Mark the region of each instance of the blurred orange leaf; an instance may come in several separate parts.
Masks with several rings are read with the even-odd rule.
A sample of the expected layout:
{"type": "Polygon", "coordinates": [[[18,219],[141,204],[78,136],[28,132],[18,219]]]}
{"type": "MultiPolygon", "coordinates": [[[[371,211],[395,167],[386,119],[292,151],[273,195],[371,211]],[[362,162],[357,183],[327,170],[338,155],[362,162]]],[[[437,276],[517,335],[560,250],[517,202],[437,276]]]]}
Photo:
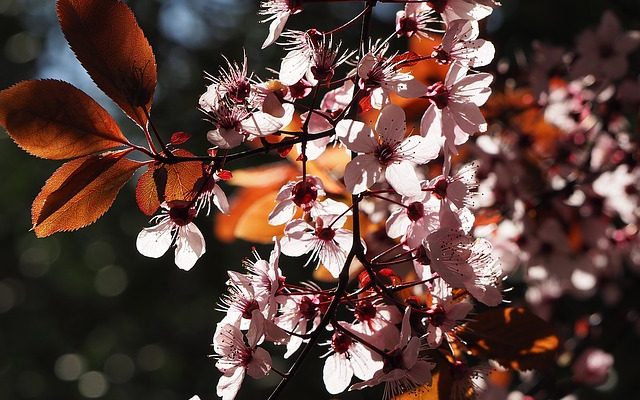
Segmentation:
{"type": "Polygon", "coordinates": [[[142,127],[146,127],[147,119],[146,114],[150,111],[153,95],[157,81],[157,75],[155,57],[152,49],[129,7],[118,0],[57,0],[58,17],[63,32],[76,56],[100,89],[119,105],[126,114],[142,127]]]}
{"type": "Polygon", "coordinates": [[[459,336],[467,343],[468,350],[473,354],[495,360],[505,367],[518,370],[543,369],[550,366],[554,361],[559,344],[559,340],[552,326],[548,323],[524,308],[517,308],[509,307],[488,310],[477,315],[458,332],[459,336]]]}
{"type": "Polygon", "coordinates": [[[97,103],[85,93],[66,82],[55,80],[33,80],[22,82],[0,92],[0,125],[4,126],[18,146],[34,156],[50,159],[65,159],[83,156],[119,146],[128,144],[113,118],[97,103]]]}
{"type": "Polygon", "coordinates": [[[70,231],[78,229],[93,223],[109,209],[122,186],[128,181],[136,169],[144,164],[123,158],[130,151],[126,150],[87,156],[67,162],[57,169],[45,184],[33,203],[32,210],[32,218],[33,228],[38,237],[44,237],[60,231],[70,231]]]}

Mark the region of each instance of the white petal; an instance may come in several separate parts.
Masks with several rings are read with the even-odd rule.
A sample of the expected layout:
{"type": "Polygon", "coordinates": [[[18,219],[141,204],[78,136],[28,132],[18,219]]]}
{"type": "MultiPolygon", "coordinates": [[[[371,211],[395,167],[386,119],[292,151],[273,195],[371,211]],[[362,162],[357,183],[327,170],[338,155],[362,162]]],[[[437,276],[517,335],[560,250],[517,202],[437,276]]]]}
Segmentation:
{"type": "Polygon", "coordinates": [[[493,75],[486,73],[479,73],[466,76],[462,78],[454,84],[451,91],[453,95],[466,97],[470,103],[471,102],[478,106],[484,105],[491,93],[491,88],[489,87],[493,80],[493,75]]]}
{"type": "Polygon", "coordinates": [[[213,191],[214,196],[213,198],[213,202],[220,211],[225,214],[229,214],[229,204],[226,195],[220,186],[215,185],[213,191]]]}
{"type": "Polygon", "coordinates": [[[402,108],[393,104],[389,104],[382,109],[376,124],[376,133],[387,142],[401,142],[404,137],[406,129],[406,125],[405,114],[402,108]]]}
{"type": "MultiPolygon", "coordinates": [[[[466,134],[474,134],[480,132],[486,132],[487,128],[486,120],[476,105],[472,103],[468,103],[464,104],[451,104],[450,106],[451,112],[450,113],[457,126],[466,134]]],[[[466,142],[466,138],[462,138],[456,137],[455,144],[459,145],[466,142]]]]}
{"type": "Polygon", "coordinates": [[[180,269],[189,270],[194,266],[197,261],[205,252],[205,241],[203,235],[194,223],[190,223],[185,226],[180,228],[177,240],[176,239],[175,262],[180,269]]]}
{"type": "Polygon", "coordinates": [[[384,363],[380,360],[380,356],[374,353],[370,350],[360,343],[354,343],[349,350],[351,365],[354,375],[361,380],[367,380],[372,378],[375,373],[383,368],[384,363]]]}
{"type": "Polygon", "coordinates": [[[336,353],[326,358],[323,370],[323,378],[327,391],[331,394],[337,394],[343,392],[348,386],[353,376],[353,371],[349,362],[344,356],[336,353]]]}
{"type": "Polygon", "coordinates": [[[274,20],[270,23],[268,36],[262,45],[262,49],[266,48],[277,40],[282,32],[291,12],[287,11],[285,12],[279,13],[275,16],[274,20]]]}
{"type": "Polygon", "coordinates": [[[370,128],[362,122],[353,120],[345,119],[337,123],[336,130],[336,135],[338,138],[349,150],[361,153],[368,153],[373,152],[377,144],[373,134],[370,128]]]}
{"type": "Polygon", "coordinates": [[[245,140],[245,136],[238,131],[231,129],[215,129],[207,132],[207,140],[211,143],[221,148],[228,149],[233,148],[238,146],[245,140]]]}
{"type": "Polygon", "coordinates": [[[391,238],[397,238],[405,235],[408,229],[411,224],[411,220],[407,216],[406,212],[404,208],[399,208],[392,213],[386,221],[386,227],[387,235],[391,238]]]}
{"type": "Polygon", "coordinates": [[[279,74],[279,79],[284,85],[291,86],[300,81],[305,75],[311,64],[311,58],[307,52],[300,50],[294,50],[289,52],[282,61],[279,74]]]}
{"type": "Polygon", "coordinates": [[[425,164],[433,159],[437,158],[443,143],[443,139],[440,137],[428,136],[430,137],[411,136],[403,141],[400,150],[407,159],[418,164],[425,164]]]}
{"type": "Polygon", "coordinates": [[[391,164],[385,169],[385,177],[387,181],[397,193],[406,196],[415,196],[421,193],[421,187],[413,166],[410,162],[404,161],[391,164]]]}
{"type": "Polygon", "coordinates": [[[295,203],[291,200],[287,199],[278,203],[268,216],[268,221],[270,225],[278,226],[286,223],[290,221],[293,217],[295,215],[296,207],[295,203]]]}
{"type": "Polygon", "coordinates": [[[356,157],[348,163],[345,169],[344,179],[347,190],[353,194],[358,194],[368,189],[379,180],[382,172],[382,167],[375,156],[368,154],[364,154],[356,157]]]}
{"type": "Polygon", "coordinates": [[[362,79],[367,79],[368,74],[376,63],[375,57],[370,53],[365,54],[362,59],[359,63],[357,68],[358,76],[362,79]]]}
{"type": "Polygon", "coordinates": [[[245,375],[245,369],[241,367],[237,367],[229,372],[233,372],[229,375],[225,375],[221,376],[217,386],[217,395],[223,399],[221,400],[233,400],[236,396],[239,390],[245,375]]]}
{"type": "Polygon", "coordinates": [[[147,257],[158,258],[165,254],[171,245],[172,241],[172,223],[168,217],[166,220],[157,225],[143,229],[139,234],[137,238],[136,245],[139,253],[147,257]]]}
{"type": "Polygon", "coordinates": [[[285,111],[284,116],[277,118],[268,113],[259,111],[253,113],[247,118],[240,122],[244,131],[259,137],[266,136],[276,132],[291,121],[295,107],[291,104],[282,104],[285,111]]]}

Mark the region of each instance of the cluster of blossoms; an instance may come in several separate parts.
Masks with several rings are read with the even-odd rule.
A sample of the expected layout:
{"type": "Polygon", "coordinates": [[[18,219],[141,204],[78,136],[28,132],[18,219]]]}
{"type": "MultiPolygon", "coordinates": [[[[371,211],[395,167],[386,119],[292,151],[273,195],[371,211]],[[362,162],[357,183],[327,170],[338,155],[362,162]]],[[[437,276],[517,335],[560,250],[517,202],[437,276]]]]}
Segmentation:
{"type": "MultiPolygon", "coordinates": [[[[259,379],[273,371],[271,345],[286,347],[284,359],[299,353],[292,369],[296,369],[310,346],[328,336],[323,377],[328,392],[334,394],[384,384],[386,399],[429,384],[439,351],[450,352],[450,344],[464,345],[457,333],[478,301],[492,307],[502,303],[500,284],[502,272],[489,240],[473,237],[474,216],[470,210],[477,190],[475,165],[454,166],[452,159],[470,136],[487,130],[487,124],[479,108],[489,99],[492,75],[475,71],[493,60],[494,46],[479,37],[478,21],[488,16],[499,3],[489,0],[462,0],[411,2],[397,14],[396,29],[387,39],[376,41],[364,35],[350,52],[332,35],[362,18],[367,29],[374,1],[366,3],[364,11],[342,27],[329,32],[285,30],[288,17],[303,10],[301,1],[275,0],[262,2],[261,13],[271,25],[264,47],[277,43],[286,50],[278,75],[264,82],[248,72],[246,57],[241,64],[229,61],[214,75],[207,75],[210,84],[198,103],[213,128],[207,134],[214,155],[228,154],[229,149],[258,140],[265,149],[279,144],[266,138],[282,137],[297,148],[303,174],[280,188],[268,219],[270,225],[283,226],[283,237],[273,238],[274,248],[268,261],[255,254],[255,260],[245,262],[246,273],[229,271],[228,292],[220,298],[219,309],[226,314],[215,331],[213,342],[217,367],[222,373],[216,393],[225,400],[234,399],[246,374],[259,379]],[[330,198],[320,178],[307,172],[307,163],[321,156],[328,147],[341,148],[352,158],[344,167],[342,182],[349,199],[330,198]],[[279,266],[280,256],[303,257],[305,264],[326,269],[339,285],[328,291],[313,283],[294,284],[286,280],[279,266]],[[391,39],[415,36],[433,43],[431,55],[388,53],[391,39]],[[394,97],[427,99],[430,104],[414,128],[409,129],[405,111],[393,102],[394,97]],[[414,77],[409,67],[418,63],[435,63],[449,67],[444,81],[427,83],[414,77]],[[385,221],[377,238],[362,238],[359,218],[369,217],[373,208],[385,221]],[[349,271],[360,271],[357,288],[349,289],[349,271]],[[289,127],[298,114],[301,121],[298,131],[289,127]],[[373,122],[361,121],[363,114],[372,115],[373,122]],[[432,32],[445,32],[438,42],[432,32]]],[[[155,226],[143,229],[137,240],[141,254],[158,258],[175,242],[177,266],[188,270],[205,251],[202,236],[192,221],[200,210],[214,204],[225,214],[229,209],[225,195],[216,182],[225,177],[224,165],[211,164],[207,180],[190,203],[167,203],[155,226]]],[[[445,362],[448,368],[458,371],[458,387],[470,388],[478,369],[458,351],[445,362]]],[[[290,373],[278,372],[286,383],[290,373]]]]}
{"type": "Polygon", "coordinates": [[[640,187],[639,142],[637,124],[640,87],[638,83],[639,69],[627,60],[638,55],[640,32],[623,30],[616,16],[611,12],[605,12],[597,29],[589,29],[577,36],[575,52],[537,42],[528,73],[530,91],[525,83],[506,88],[502,98],[487,107],[491,134],[476,138],[472,154],[478,165],[480,200],[475,210],[487,217],[484,224],[475,228],[475,235],[491,241],[506,273],[521,277],[526,301],[537,314],[550,321],[561,321],[563,299],[574,304],[592,304],[587,311],[559,328],[574,333],[565,338],[566,356],[560,360],[561,366],[572,368],[574,382],[595,386],[604,384],[614,358],[597,347],[606,335],[617,336],[616,331],[601,331],[605,310],[626,310],[630,294],[624,290],[627,280],[640,272],[640,238],[638,227],[640,216],[640,187]]]}

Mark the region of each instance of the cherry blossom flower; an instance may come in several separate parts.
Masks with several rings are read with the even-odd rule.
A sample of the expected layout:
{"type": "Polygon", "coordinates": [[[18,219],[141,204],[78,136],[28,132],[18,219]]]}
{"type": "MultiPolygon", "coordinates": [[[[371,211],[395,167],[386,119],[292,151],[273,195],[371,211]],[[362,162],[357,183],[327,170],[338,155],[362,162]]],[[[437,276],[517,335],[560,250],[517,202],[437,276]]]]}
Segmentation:
{"type": "Polygon", "coordinates": [[[430,38],[429,33],[435,30],[428,25],[441,21],[433,14],[435,14],[434,10],[427,5],[427,3],[419,3],[415,2],[406,4],[404,10],[399,10],[396,14],[396,33],[398,37],[403,36],[410,37],[415,35],[422,37],[430,38]]]}
{"type": "Polygon", "coordinates": [[[623,221],[627,223],[635,223],[640,216],[640,211],[637,206],[640,199],[640,168],[631,169],[628,165],[624,164],[618,166],[614,171],[602,173],[593,183],[593,189],[596,193],[604,198],[604,204],[607,211],[613,211],[618,214],[623,221]]]}
{"type": "Polygon", "coordinates": [[[287,255],[295,257],[311,252],[308,264],[316,259],[337,279],[346,261],[347,255],[351,249],[353,239],[351,231],[342,228],[346,220],[346,216],[332,215],[321,215],[315,218],[315,227],[301,219],[293,220],[285,226],[285,235],[281,240],[282,252],[287,255]]]}
{"type": "Polygon", "coordinates": [[[211,174],[200,190],[200,194],[195,203],[196,212],[197,214],[201,211],[206,209],[206,215],[210,214],[212,204],[216,206],[222,213],[227,214],[229,213],[229,203],[225,193],[217,183],[220,181],[220,177],[216,174],[211,174]]]}
{"type": "Polygon", "coordinates": [[[597,30],[587,30],[578,37],[576,45],[579,58],[571,68],[573,77],[582,77],[590,74],[604,80],[616,80],[624,76],[628,69],[628,63],[627,56],[640,45],[640,31],[634,31],[624,32],[619,21],[613,12],[608,10],[603,13],[600,24],[597,30]]]}
{"type": "Polygon", "coordinates": [[[610,371],[614,364],[614,357],[610,354],[600,349],[591,347],[583,351],[573,364],[573,379],[577,382],[594,386],[602,384],[606,381],[610,371]]]}
{"type": "MultiPolygon", "coordinates": [[[[295,333],[290,338],[286,344],[287,350],[283,358],[288,358],[295,353],[305,340],[300,335],[306,334],[310,323],[312,330],[317,328],[320,322],[323,313],[325,312],[330,300],[328,296],[320,294],[316,295],[300,295],[293,293],[286,297],[285,301],[280,310],[280,314],[276,317],[275,321],[278,326],[286,331],[295,333]]],[[[319,290],[318,286],[309,284],[310,290],[319,290]]]]}
{"type": "Polygon", "coordinates": [[[136,243],[137,249],[142,255],[153,258],[158,258],[165,254],[172,244],[176,244],[175,255],[175,263],[180,269],[189,270],[194,266],[196,262],[205,252],[205,240],[197,226],[192,222],[196,215],[196,210],[190,203],[176,202],[162,204],[161,214],[156,216],[150,221],[156,223],[153,227],[144,228],[139,234],[136,243]]]}
{"type": "Polygon", "coordinates": [[[439,199],[447,205],[452,204],[456,209],[460,209],[464,207],[473,207],[472,195],[477,191],[478,186],[475,178],[477,167],[475,164],[467,164],[461,168],[457,173],[452,176],[446,176],[442,175],[431,180],[426,186],[434,195],[438,199],[439,199]]]}
{"type": "Polygon", "coordinates": [[[476,25],[467,20],[455,20],[451,21],[443,37],[441,44],[435,47],[431,56],[440,64],[458,63],[470,67],[478,67],[487,65],[493,60],[495,53],[495,49],[492,43],[483,39],[477,39],[479,32],[476,25]]]}
{"type": "Polygon", "coordinates": [[[375,127],[375,135],[370,128],[361,122],[347,119],[340,121],[336,127],[336,133],[340,141],[351,151],[361,153],[347,164],[344,178],[347,189],[354,194],[362,193],[379,181],[384,174],[387,181],[400,195],[413,196],[421,192],[420,184],[414,168],[414,164],[424,164],[436,158],[440,148],[441,142],[439,137],[424,138],[417,136],[405,137],[406,124],[404,111],[397,105],[388,105],[381,112],[375,127]]]}
{"type": "Polygon", "coordinates": [[[275,201],[278,203],[268,216],[270,225],[281,225],[291,220],[295,213],[297,207],[301,207],[306,212],[310,211],[316,203],[317,197],[325,194],[321,180],[313,176],[308,175],[305,180],[295,181],[290,181],[282,187],[276,196],[275,201]]]}
{"type": "Polygon", "coordinates": [[[371,106],[377,109],[382,109],[388,102],[389,93],[395,93],[402,97],[409,98],[419,97],[425,93],[425,85],[413,77],[411,73],[401,71],[404,60],[393,57],[385,57],[384,55],[389,45],[373,45],[371,50],[363,56],[358,65],[357,70],[357,74],[359,78],[358,84],[360,88],[367,91],[370,97],[370,102],[371,106]]]}
{"type": "Polygon", "coordinates": [[[475,298],[486,305],[493,306],[500,304],[502,297],[501,293],[497,286],[501,271],[498,260],[495,256],[490,242],[481,238],[475,239],[459,230],[444,227],[427,237],[426,244],[431,265],[431,269],[436,272],[450,285],[457,288],[465,288],[475,298]]]}
{"type": "Polygon", "coordinates": [[[457,154],[456,146],[465,143],[470,135],[487,130],[487,124],[479,109],[486,101],[491,93],[490,85],[493,79],[492,75],[485,73],[466,75],[467,69],[457,64],[452,64],[444,82],[437,82],[429,87],[425,96],[432,102],[422,117],[420,131],[422,136],[444,137],[444,143],[445,155],[457,154]]]}
{"type": "Polygon", "coordinates": [[[435,366],[435,364],[419,358],[420,346],[420,339],[415,336],[411,336],[410,316],[411,308],[407,307],[403,316],[400,339],[396,346],[384,359],[384,363],[383,368],[376,371],[371,379],[352,385],[350,390],[358,390],[384,383],[385,385],[383,399],[389,399],[407,391],[431,382],[431,371],[435,366]]]}
{"type": "Polygon", "coordinates": [[[433,304],[426,312],[428,321],[427,334],[427,342],[431,348],[438,348],[442,342],[443,337],[456,326],[459,324],[459,321],[464,319],[473,308],[473,305],[465,301],[454,300],[451,293],[451,289],[443,279],[437,279],[432,290],[433,300],[433,304]]]}
{"type": "Polygon", "coordinates": [[[314,29],[306,31],[286,31],[283,36],[290,40],[285,45],[288,51],[287,55],[282,59],[279,75],[280,81],[288,86],[296,84],[304,77],[314,86],[319,83],[329,82],[333,76],[335,68],[347,61],[355,53],[348,51],[339,56],[341,43],[334,44],[331,35],[326,35],[314,29]]]}
{"type": "Polygon", "coordinates": [[[236,326],[227,323],[218,325],[213,341],[214,350],[218,359],[215,366],[223,373],[217,385],[217,395],[224,400],[233,400],[237,394],[244,378],[245,374],[257,379],[266,376],[271,368],[271,356],[267,351],[256,346],[263,334],[257,325],[253,325],[247,334],[245,344],[244,335],[236,326]]]}
{"type": "Polygon", "coordinates": [[[399,207],[394,211],[390,215],[386,222],[386,230],[389,237],[394,238],[402,237],[402,241],[411,249],[417,248],[429,234],[438,229],[440,225],[439,217],[440,203],[437,198],[431,196],[431,192],[421,192],[419,196],[406,198],[402,200],[406,207],[399,207]]]}
{"type": "Polygon", "coordinates": [[[485,18],[491,14],[494,8],[500,5],[499,1],[491,0],[430,0],[425,3],[437,12],[441,14],[444,21],[448,24],[453,20],[462,19],[478,21],[485,18]]]}
{"type": "Polygon", "coordinates": [[[275,310],[277,307],[277,302],[276,297],[284,285],[285,279],[279,267],[280,247],[280,243],[278,239],[274,237],[274,249],[272,250],[268,261],[260,258],[256,251],[254,252],[256,260],[252,261],[247,259],[243,262],[245,267],[249,272],[249,277],[256,299],[260,302],[267,304],[271,314],[275,314],[275,310]]]}
{"type": "Polygon", "coordinates": [[[262,111],[257,111],[251,112],[244,108],[232,106],[221,102],[218,107],[207,113],[209,119],[216,128],[207,132],[207,137],[208,141],[215,145],[226,149],[236,147],[245,141],[257,137],[263,137],[276,132],[286,125],[292,120],[295,108],[292,104],[282,104],[285,112],[281,117],[277,117],[262,111]]]}
{"type": "Polygon", "coordinates": [[[357,301],[354,310],[356,321],[349,326],[353,331],[365,336],[368,342],[382,349],[392,349],[398,342],[399,336],[399,332],[395,325],[402,321],[402,316],[396,306],[386,304],[378,299],[373,301],[366,299],[357,301]]]}
{"type": "MultiPolygon", "coordinates": [[[[331,347],[330,355],[326,358],[323,369],[323,379],[328,392],[331,394],[337,394],[343,392],[349,385],[354,375],[361,380],[366,380],[371,379],[376,371],[382,368],[383,364],[380,355],[372,351],[364,345],[353,338],[348,334],[338,330],[333,335],[330,343],[331,347]]],[[[350,329],[346,326],[341,325],[344,330],[350,329]]]]}
{"type": "Polygon", "coordinates": [[[237,63],[233,63],[223,56],[227,64],[226,68],[220,68],[217,76],[206,74],[206,78],[213,82],[207,87],[207,91],[200,97],[199,102],[200,108],[207,112],[211,112],[218,107],[220,102],[224,100],[231,102],[233,104],[242,104],[248,101],[252,91],[251,77],[248,76],[247,65],[247,59],[245,53],[242,65],[237,63]]]}
{"type": "Polygon", "coordinates": [[[269,16],[261,22],[266,22],[271,21],[269,28],[269,34],[262,45],[262,49],[266,48],[277,40],[281,34],[290,15],[296,14],[301,11],[300,5],[301,1],[299,0],[269,0],[261,2],[261,9],[259,14],[269,16]]]}

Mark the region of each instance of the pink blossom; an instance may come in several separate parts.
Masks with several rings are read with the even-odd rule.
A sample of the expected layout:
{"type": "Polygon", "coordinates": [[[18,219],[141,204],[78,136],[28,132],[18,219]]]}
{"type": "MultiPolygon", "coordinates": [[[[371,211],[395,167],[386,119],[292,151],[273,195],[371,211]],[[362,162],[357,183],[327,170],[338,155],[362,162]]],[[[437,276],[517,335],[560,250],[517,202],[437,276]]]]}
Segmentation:
{"type": "Polygon", "coordinates": [[[614,364],[614,357],[610,354],[603,351],[597,348],[586,348],[575,361],[572,367],[575,381],[581,383],[594,386],[602,384],[606,381],[610,371],[614,364]]]}
{"type": "Polygon", "coordinates": [[[492,75],[485,73],[466,75],[467,70],[457,64],[452,64],[444,83],[439,82],[430,86],[426,93],[426,97],[432,102],[422,117],[420,131],[421,135],[427,137],[444,137],[444,142],[445,155],[457,154],[456,146],[465,143],[470,135],[487,130],[487,123],[479,109],[486,101],[491,93],[489,86],[493,79],[492,75]]]}
{"type": "Polygon", "coordinates": [[[189,270],[194,266],[196,262],[205,252],[205,240],[197,226],[192,222],[196,215],[196,211],[194,207],[188,204],[186,205],[174,202],[170,204],[164,203],[160,214],[154,217],[151,221],[157,225],[143,229],[137,236],[136,247],[142,255],[153,258],[158,258],[165,254],[174,242],[175,244],[175,263],[180,269],[189,270]]]}
{"type": "Polygon", "coordinates": [[[402,321],[402,316],[395,305],[388,305],[381,301],[373,301],[364,299],[357,302],[354,309],[354,314],[357,320],[349,326],[353,331],[358,333],[366,338],[368,342],[382,349],[392,349],[398,342],[399,336],[399,332],[395,325],[402,321]]]}
{"type": "Polygon", "coordinates": [[[379,181],[384,174],[387,181],[400,195],[413,196],[421,192],[420,184],[414,168],[414,164],[425,164],[437,157],[440,147],[440,139],[435,137],[429,138],[422,138],[418,136],[405,137],[406,124],[404,111],[396,105],[388,105],[381,112],[375,127],[375,135],[370,128],[361,122],[352,120],[341,120],[336,127],[336,133],[340,141],[351,151],[361,153],[347,164],[344,178],[346,187],[351,193],[356,194],[363,192],[379,181]]]}
{"type": "MultiPolygon", "coordinates": [[[[331,354],[326,358],[323,369],[323,379],[328,392],[332,394],[337,394],[343,392],[349,385],[354,375],[361,380],[371,379],[376,371],[382,368],[383,364],[380,355],[372,351],[346,333],[337,330],[333,335],[331,341],[331,354]]],[[[343,329],[349,329],[346,325],[343,329]]]]}
{"type": "Polygon", "coordinates": [[[597,78],[608,80],[616,80],[624,76],[628,68],[627,56],[640,45],[640,31],[623,32],[619,21],[613,12],[608,10],[603,13],[601,21],[597,30],[586,30],[578,37],[576,45],[579,57],[572,67],[572,77],[582,77],[588,75],[593,75],[597,78]]]}
{"type": "Polygon", "coordinates": [[[382,109],[388,102],[389,93],[395,93],[402,97],[409,98],[414,98],[423,95],[425,91],[425,85],[416,79],[408,72],[401,72],[402,64],[402,60],[398,61],[393,57],[385,57],[384,54],[387,49],[388,45],[374,46],[360,61],[357,68],[359,80],[358,84],[360,88],[369,91],[371,106],[377,109],[382,109]]]}
{"type": "Polygon", "coordinates": [[[402,393],[420,386],[431,382],[431,371],[435,366],[435,364],[419,358],[420,348],[420,339],[415,336],[411,336],[411,329],[409,320],[411,308],[407,307],[403,318],[400,339],[395,348],[385,356],[383,368],[376,371],[371,379],[352,385],[350,390],[358,390],[384,383],[385,387],[383,398],[386,399],[394,397],[402,393]]]}
{"type": "Polygon", "coordinates": [[[321,215],[315,218],[315,227],[300,218],[287,224],[285,228],[284,236],[281,240],[282,252],[287,255],[295,257],[311,252],[308,263],[317,259],[334,277],[338,277],[346,261],[347,255],[351,249],[353,239],[351,231],[342,228],[346,220],[346,216],[332,215],[321,215]]]}
{"type": "MultiPolygon", "coordinates": [[[[307,333],[309,322],[312,330],[318,327],[323,313],[328,305],[329,300],[327,296],[319,295],[297,295],[295,292],[287,296],[280,310],[280,315],[276,317],[275,321],[278,326],[286,331],[295,333],[290,338],[286,344],[287,350],[283,358],[287,358],[295,353],[305,340],[299,336],[307,333]]],[[[319,289],[314,284],[310,289],[319,289]]]]}
{"type": "Polygon", "coordinates": [[[606,211],[612,211],[618,214],[623,221],[627,223],[635,223],[640,216],[640,211],[637,206],[640,199],[639,192],[640,194],[640,168],[630,170],[629,165],[623,164],[617,167],[614,171],[602,173],[593,183],[593,188],[596,193],[604,198],[606,211]]]}
{"type": "Polygon", "coordinates": [[[277,40],[282,32],[287,21],[290,15],[300,12],[299,1],[295,0],[268,0],[260,2],[261,9],[259,14],[269,16],[261,22],[266,22],[271,21],[269,28],[269,33],[262,46],[262,49],[266,48],[277,40]]]}
{"type": "Polygon", "coordinates": [[[495,7],[500,5],[499,1],[491,0],[430,0],[426,3],[437,12],[441,14],[444,21],[448,24],[453,20],[462,19],[476,21],[483,19],[490,15],[495,7]]]}
{"type": "Polygon", "coordinates": [[[440,45],[436,46],[431,56],[440,64],[458,63],[470,67],[478,67],[487,65],[493,60],[495,53],[495,49],[492,43],[483,39],[477,39],[479,32],[476,25],[467,20],[455,20],[450,22],[440,45]]]}
{"type": "Polygon", "coordinates": [[[394,238],[402,237],[402,241],[411,249],[417,248],[429,234],[438,229],[440,225],[439,216],[440,202],[428,192],[422,192],[419,196],[407,198],[403,198],[403,203],[406,207],[398,207],[389,217],[386,222],[386,230],[389,237],[394,238]]]}
{"type": "Polygon", "coordinates": [[[236,396],[244,378],[245,374],[257,379],[266,376],[271,368],[271,356],[267,351],[256,346],[263,334],[255,324],[246,335],[247,344],[245,344],[244,336],[238,328],[231,324],[218,324],[213,341],[214,350],[218,359],[215,366],[223,373],[217,385],[217,395],[224,400],[233,400],[236,396]]]}
{"type": "Polygon", "coordinates": [[[402,36],[410,37],[414,35],[429,38],[429,32],[434,31],[435,30],[428,25],[441,21],[433,15],[436,13],[428,6],[426,2],[422,3],[406,3],[404,10],[401,10],[396,13],[396,33],[399,37],[402,36]]]}
{"type": "Polygon", "coordinates": [[[308,175],[305,180],[291,181],[285,184],[280,190],[276,196],[276,205],[269,215],[269,224],[274,225],[280,225],[286,223],[292,219],[298,207],[302,209],[305,213],[310,212],[318,203],[318,196],[324,196],[325,194],[321,180],[314,176],[308,175]]]}
{"type": "Polygon", "coordinates": [[[426,245],[431,263],[431,269],[435,272],[450,285],[457,288],[465,288],[475,298],[486,305],[493,306],[500,304],[503,296],[497,286],[501,271],[498,260],[495,256],[490,242],[482,238],[474,239],[461,231],[444,227],[427,237],[426,245]]]}

